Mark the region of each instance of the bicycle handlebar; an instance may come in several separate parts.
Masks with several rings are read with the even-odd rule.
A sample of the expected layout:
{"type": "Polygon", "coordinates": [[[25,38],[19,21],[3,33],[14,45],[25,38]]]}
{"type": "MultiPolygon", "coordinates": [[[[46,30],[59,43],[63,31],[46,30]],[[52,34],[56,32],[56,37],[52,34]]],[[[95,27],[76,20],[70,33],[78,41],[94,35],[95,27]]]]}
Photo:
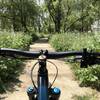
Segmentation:
{"type": "MultiPolygon", "coordinates": [[[[14,49],[0,48],[0,55],[10,55],[8,56],[13,55],[15,55],[13,54],[18,55],[31,58],[34,59],[32,58],[36,58],[41,55],[41,54],[43,54],[48,58],[46,59],[54,59],[66,57],[73,56],[81,56],[85,53],[82,51],[73,51],[59,52],[49,52],[46,50],[47,51],[42,51],[42,53],[41,52],[40,50],[40,52],[30,51],[23,51],[14,49]]],[[[100,52],[96,53],[98,52],[87,52],[88,55],[100,56],[100,52]]]]}
{"type": "Polygon", "coordinates": [[[81,56],[81,67],[83,68],[88,66],[89,65],[100,64],[100,52],[88,52],[87,49],[83,49],[83,51],[73,51],[59,52],[48,52],[46,49],[45,51],[41,50],[40,52],[28,51],[23,51],[14,49],[0,48],[0,55],[3,56],[8,56],[17,58],[21,59],[18,57],[16,57],[16,55],[25,56],[23,57],[28,57],[28,59],[32,59],[37,58],[41,55],[45,55],[47,59],[56,59],[65,57],[74,56],[81,56]]]}
{"type": "Polygon", "coordinates": [[[23,51],[15,49],[1,48],[0,49],[0,55],[10,56],[13,57],[11,56],[15,54],[16,55],[27,57],[33,58],[37,58],[40,54],[39,52],[35,52],[27,51],[23,51]]]}

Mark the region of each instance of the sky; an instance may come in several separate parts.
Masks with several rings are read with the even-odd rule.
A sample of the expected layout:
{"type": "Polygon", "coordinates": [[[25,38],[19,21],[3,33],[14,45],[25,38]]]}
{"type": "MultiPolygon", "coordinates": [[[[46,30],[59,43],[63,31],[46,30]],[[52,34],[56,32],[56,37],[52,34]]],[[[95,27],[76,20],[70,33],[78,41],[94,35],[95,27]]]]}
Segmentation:
{"type": "Polygon", "coordinates": [[[44,2],[44,0],[36,0],[37,2],[37,4],[42,5],[44,2]]]}

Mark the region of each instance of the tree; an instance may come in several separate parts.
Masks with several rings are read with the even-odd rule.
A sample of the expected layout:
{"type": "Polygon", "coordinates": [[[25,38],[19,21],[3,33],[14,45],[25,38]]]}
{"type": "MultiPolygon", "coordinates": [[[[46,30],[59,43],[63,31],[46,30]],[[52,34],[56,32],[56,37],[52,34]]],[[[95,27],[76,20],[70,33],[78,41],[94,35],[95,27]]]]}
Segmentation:
{"type": "Polygon", "coordinates": [[[49,0],[45,1],[50,15],[54,23],[55,27],[55,32],[60,33],[61,27],[62,15],[62,11],[61,4],[62,0],[49,0]]]}
{"type": "MultiPolygon", "coordinates": [[[[11,27],[12,26],[14,31],[26,31],[24,32],[28,31],[28,26],[34,27],[33,26],[34,24],[33,23],[36,17],[37,15],[38,17],[38,7],[34,1],[32,0],[2,0],[0,3],[2,6],[0,8],[1,13],[0,15],[0,19],[2,23],[3,19],[6,19],[6,24],[5,26],[8,26],[9,23],[11,27]]],[[[4,28],[6,27],[2,27],[4,28]]]]}
{"type": "Polygon", "coordinates": [[[3,29],[9,30],[13,29],[15,31],[25,31],[23,32],[29,31],[30,27],[34,29],[34,31],[43,32],[53,32],[53,31],[58,33],[62,32],[71,31],[78,31],[83,32],[91,30],[91,26],[95,20],[98,20],[99,23],[100,15],[100,0],[43,0],[46,1],[41,4],[39,6],[37,2],[36,4],[36,0],[0,0],[0,28],[3,29]]]}

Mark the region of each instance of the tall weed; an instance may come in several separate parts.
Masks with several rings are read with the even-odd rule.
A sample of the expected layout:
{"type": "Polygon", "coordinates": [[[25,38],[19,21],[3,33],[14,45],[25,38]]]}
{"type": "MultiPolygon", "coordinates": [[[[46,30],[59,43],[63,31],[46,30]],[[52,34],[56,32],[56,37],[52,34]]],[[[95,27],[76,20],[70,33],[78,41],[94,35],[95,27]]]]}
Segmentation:
{"type": "MultiPolygon", "coordinates": [[[[3,57],[0,57],[0,92],[4,91],[6,90],[5,83],[8,83],[13,80],[18,76],[21,69],[22,61],[20,60],[3,57]]],[[[32,41],[32,37],[31,36],[19,33],[13,34],[15,33],[11,33],[3,32],[1,33],[0,34],[0,48],[11,48],[23,50],[27,50],[29,49],[29,45],[32,41]]]]}
{"type": "MultiPolygon", "coordinates": [[[[79,34],[81,33],[74,34],[76,33],[67,33],[63,34],[57,34],[51,37],[50,42],[53,47],[58,51],[74,50],[76,51],[77,49],[78,51],[84,49],[82,48],[87,48],[88,50],[92,50],[100,52],[100,33],[87,33],[81,34],[83,33],[79,34]]],[[[74,64],[74,67],[73,68],[78,79],[80,80],[80,84],[84,86],[92,86],[92,87],[100,90],[100,66],[98,65],[91,67],[86,68],[88,69],[84,68],[84,69],[79,68],[79,64],[74,64]]]]}

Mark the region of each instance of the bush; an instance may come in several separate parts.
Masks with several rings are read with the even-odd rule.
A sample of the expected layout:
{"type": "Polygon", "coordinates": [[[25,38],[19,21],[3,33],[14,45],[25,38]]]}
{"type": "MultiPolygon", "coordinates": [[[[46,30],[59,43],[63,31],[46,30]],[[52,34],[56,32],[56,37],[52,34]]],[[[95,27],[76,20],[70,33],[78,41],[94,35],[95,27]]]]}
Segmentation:
{"type": "Polygon", "coordinates": [[[32,37],[28,35],[17,33],[17,34],[3,33],[4,34],[0,34],[0,48],[11,48],[20,49],[24,50],[29,48],[29,45],[32,41],[32,37]]]}
{"type": "Polygon", "coordinates": [[[67,35],[74,36],[69,34],[68,35],[66,34],[55,34],[57,35],[53,35],[50,39],[50,43],[56,50],[57,51],[65,51],[70,49],[72,42],[71,44],[72,38],[69,39],[68,37],[70,37],[67,35]]]}
{"type": "MultiPolygon", "coordinates": [[[[2,57],[0,57],[0,92],[4,91],[6,89],[5,87],[5,83],[8,83],[14,79],[15,79],[16,76],[18,76],[20,71],[22,62],[21,60],[13,59],[2,57]]],[[[17,33],[15,34],[9,33],[5,32],[7,33],[0,33],[0,48],[12,48],[24,50],[28,50],[29,46],[29,45],[32,41],[32,37],[28,35],[17,33]]]]}
{"type": "MultiPolygon", "coordinates": [[[[57,34],[51,37],[50,42],[53,47],[58,51],[74,50],[80,50],[84,48],[88,48],[88,50],[92,50],[91,49],[95,51],[99,51],[100,53],[100,34],[96,33],[95,34],[91,33],[92,34],[88,33],[90,34],[86,33],[82,34],[76,33],[78,34],[71,33],[68,33],[64,34],[57,34]]],[[[73,66],[73,68],[77,77],[80,81],[81,85],[88,86],[92,86],[94,89],[94,87],[98,89],[100,89],[100,67],[99,65],[91,67],[86,68],[82,69],[78,67],[80,66],[76,64],[73,65],[77,67],[74,68],[73,66]]]]}
{"type": "Polygon", "coordinates": [[[71,33],[68,33],[64,34],[57,34],[53,36],[52,37],[50,40],[51,45],[58,51],[74,50],[79,50],[84,48],[88,48],[89,50],[93,49],[98,50],[100,50],[100,34],[95,34],[93,35],[89,34],[89,35],[85,33],[83,34],[76,33],[78,34],[71,33]]]}
{"type": "Polygon", "coordinates": [[[73,99],[76,100],[97,100],[97,95],[95,94],[87,94],[85,95],[79,96],[77,95],[73,96],[73,99]]]}
{"type": "Polygon", "coordinates": [[[83,86],[91,86],[93,88],[97,88],[95,89],[100,90],[100,66],[96,65],[95,65],[91,67],[86,68],[82,68],[82,69],[77,66],[80,66],[76,64],[76,65],[73,66],[77,68],[73,68],[77,77],[80,81],[80,85],[83,86]]]}
{"type": "Polygon", "coordinates": [[[25,33],[29,35],[32,37],[32,41],[34,41],[38,39],[39,37],[37,33],[34,33],[34,31],[30,31],[30,32],[25,33]]]}

